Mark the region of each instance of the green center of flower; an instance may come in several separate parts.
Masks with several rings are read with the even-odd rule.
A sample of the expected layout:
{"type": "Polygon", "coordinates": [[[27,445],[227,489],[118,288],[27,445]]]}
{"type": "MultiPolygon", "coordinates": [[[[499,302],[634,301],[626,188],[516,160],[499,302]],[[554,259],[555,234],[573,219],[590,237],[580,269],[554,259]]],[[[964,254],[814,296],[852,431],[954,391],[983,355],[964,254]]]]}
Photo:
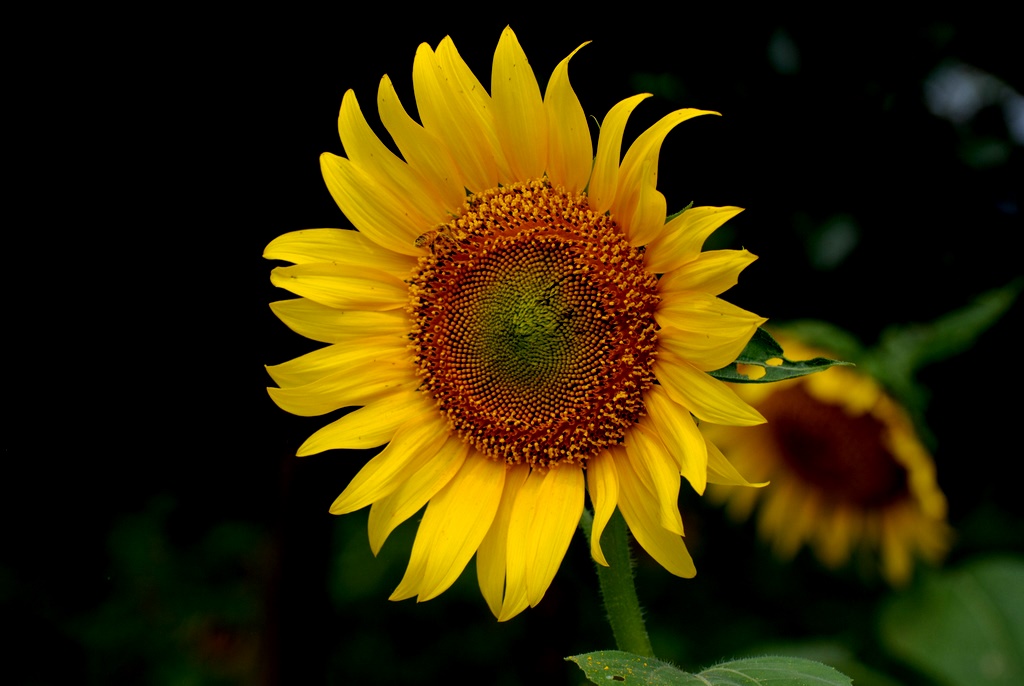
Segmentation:
{"type": "Polygon", "coordinates": [[[840,406],[825,403],[810,396],[801,384],[773,393],[760,410],[768,421],[767,425],[779,447],[779,453],[795,473],[835,499],[868,508],[877,508],[906,497],[908,490],[908,477],[906,468],[896,460],[889,448],[886,439],[887,428],[880,420],[869,414],[852,416],[840,406]]]}
{"type": "Polygon", "coordinates": [[[656,278],[644,269],[641,253],[629,245],[612,219],[589,211],[585,196],[574,197],[550,187],[544,180],[517,184],[473,196],[457,220],[422,237],[421,243],[430,249],[412,282],[410,310],[415,323],[411,336],[425,391],[432,394],[460,437],[496,459],[545,466],[553,462],[580,462],[603,448],[621,441],[627,428],[643,414],[642,392],[652,384],[656,329],[653,314],[658,301],[656,278]]]}

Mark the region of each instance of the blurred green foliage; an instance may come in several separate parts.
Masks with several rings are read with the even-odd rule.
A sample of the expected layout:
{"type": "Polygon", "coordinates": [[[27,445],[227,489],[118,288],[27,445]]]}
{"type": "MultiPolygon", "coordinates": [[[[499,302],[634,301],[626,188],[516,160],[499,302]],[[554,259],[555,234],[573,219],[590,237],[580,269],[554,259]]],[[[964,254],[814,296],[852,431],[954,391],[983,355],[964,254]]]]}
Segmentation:
{"type": "Polygon", "coordinates": [[[955,568],[930,574],[913,591],[888,599],[880,615],[880,634],[886,649],[944,686],[1014,686],[1024,682],[1024,559],[1017,557],[977,558],[955,568]]]}
{"type": "Polygon", "coordinates": [[[184,545],[174,541],[169,522],[176,505],[168,496],[154,499],[144,512],[125,516],[114,526],[109,538],[111,595],[95,613],[69,622],[69,630],[90,650],[89,683],[156,683],[209,686],[257,682],[260,668],[259,653],[266,631],[264,596],[268,580],[268,541],[266,535],[250,523],[238,521],[215,522],[198,540],[184,545]]]}

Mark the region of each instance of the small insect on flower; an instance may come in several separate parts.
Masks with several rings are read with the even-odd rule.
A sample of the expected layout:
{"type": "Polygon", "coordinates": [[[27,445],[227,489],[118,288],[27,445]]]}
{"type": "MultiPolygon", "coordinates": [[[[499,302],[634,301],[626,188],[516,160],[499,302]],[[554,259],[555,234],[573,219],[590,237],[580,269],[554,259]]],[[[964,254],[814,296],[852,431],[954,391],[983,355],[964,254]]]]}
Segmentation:
{"type": "Polygon", "coordinates": [[[433,255],[435,241],[442,237],[451,242],[454,246],[458,246],[458,239],[453,235],[451,226],[446,225],[441,225],[436,228],[419,235],[414,241],[414,246],[418,248],[428,247],[433,255]]]}

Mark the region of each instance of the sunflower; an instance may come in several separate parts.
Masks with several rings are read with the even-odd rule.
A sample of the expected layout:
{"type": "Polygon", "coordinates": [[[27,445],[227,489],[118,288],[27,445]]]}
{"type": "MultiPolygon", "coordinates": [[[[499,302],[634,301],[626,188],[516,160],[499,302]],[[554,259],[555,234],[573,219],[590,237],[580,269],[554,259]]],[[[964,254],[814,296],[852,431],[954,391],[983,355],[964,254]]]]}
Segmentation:
{"type": "Polygon", "coordinates": [[[629,113],[648,95],[635,95],[615,105],[603,120],[595,154],[585,114],[567,76],[570,55],[556,66],[543,94],[515,34],[506,27],[495,50],[490,95],[447,39],[417,49],[412,78],[420,123],[407,114],[387,76],[380,80],[378,114],[402,157],[396,155],[371,131],[351,90],[343,96],[338,126],[346,157],[325,153],[320,159],[327,187],[356,230],[322,229],[286,233],[267,246],[265,257],[294,263],[272,270],[272,283],[300,297],[271,304],[274,311],[292,330],[329,346],[267,369],[278,386],[269,393],[280,408],[305,417],[358,407],[309,437],[297,454],[388,445],[365,465],[329,509],[339,515],[369,506],[369,542],[375,554],[392,530],[424,507],[407,571],[391,598],[428,600],[447,590],[475,554],[480,591],[496,617],[505,621],[543,599],[581,517],[587,491],[594,511],[591,556],[605,565],[600,536],[617,506],[637,541],[668,571],[683,578],[695,575],[677,502],[682,476],[701,494],[708,482],[747,483],[698,430],[694,418],[730,425],[758,425],[764,418],[708,373],[732,362],[764,319],[717,298],[756,257],[744,250],[700,251],[707,236],[741,209],[733,207],[693,207],[668,220],[665,197],[655,188],[661,141],[680,122],[713,112],[685,109],[670,113],[641,134],[619,159],[629,113]]]}
{"type": "MultiPolygon", "coordinates": [[[[915,558],[937,563],[948,549],[952,532],[946,522],[946,500],[938,485],[933,459],[921,442],[906,411],[874,379],[855,367],[836,367],[827,374],[817,374],[775,384],[742,386],[739,393],[767,418],[767,424],[738,433],[729,427],[703,426],[705,433],[728,452],[736,467],[755,480],[771,481],[772,487],[761,492],[754,489],[713,488],[708,492],[713,501],[725,502],[729,514],[739,521],[748,518],[756,508],[758,532],[779,558],[789,559],[806,543],[826,567],[836,569],[848,562],[855,553],[868,563],[867,570],[879,569],[885,580],[895,586],[904,585],[912,575],[915,558]]],[[[827,351],[813,349],[785,334],[776,336],[789,355],[801,358],[832,357],[827,351]]]]}

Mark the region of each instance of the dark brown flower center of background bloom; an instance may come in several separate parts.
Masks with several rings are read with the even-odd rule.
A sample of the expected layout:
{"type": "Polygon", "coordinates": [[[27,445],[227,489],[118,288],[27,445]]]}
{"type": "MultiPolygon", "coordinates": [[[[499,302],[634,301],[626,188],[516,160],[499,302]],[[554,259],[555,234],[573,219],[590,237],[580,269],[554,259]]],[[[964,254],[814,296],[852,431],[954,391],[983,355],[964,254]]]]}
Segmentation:
{"type": "Polygon", "coordinates": [[[585,196],[571,196],[541,180],[518,183],[473,196],[458,218],[417,240],[430,248],[411,284],[412,342],[424,389],[432,395],[457,434],[481,451],[497,459],[543,466],[559,462],[581,462],[606,446],[620,442],[628,428],[643,414],[642,393],[654,382],[652,367],[656,342],[657,279],[644,269],[641,252],[627,243],[619,227],[607,216],[590,212],[585,196]]]}
{"type": "Polygon", "coordinates": [[[847,502],[867,508],[882,506],[908,496],[907,471],[894,457],[885,442],[886,425],[868,413],[852,417],[840,406],[826,403],[809,395],[801,383],[773,393],[759,409],[768,421],[767,428],[775,442],[780,456],[795,473],[833,500],[847,502]]]}

